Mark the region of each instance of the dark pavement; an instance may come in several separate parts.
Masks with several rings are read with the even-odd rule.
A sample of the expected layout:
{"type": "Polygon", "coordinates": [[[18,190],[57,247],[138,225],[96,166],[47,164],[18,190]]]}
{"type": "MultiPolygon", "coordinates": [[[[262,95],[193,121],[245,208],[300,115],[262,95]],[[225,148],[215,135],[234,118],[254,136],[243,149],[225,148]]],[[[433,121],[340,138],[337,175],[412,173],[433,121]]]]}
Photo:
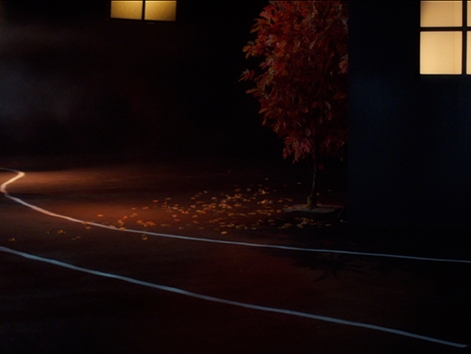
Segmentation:
{"type": "MultiPolygon", "coordinates": [[[[259,247],[252,244],[402,254],[414,256],[471,259],[471,252],[461,247],[432,245],[433,239],[407,237],[391,233],[362,235],[353,233],[333,215],[284,213],[286,207],[304,202],[307,185],[295,167],[286,165],[268,167],[219,161],[166,163],[79,163],[71,159],[51,160],[3,159],[0,167],[22,170],[27,175],[6,187],[11,195],[51,212],[85,221],[80,223],[45,215],[0,196],[0,246],[62,263],[53,264],[0,251],[0,353],[464,353],[468,350],[403,335],[295,315],[301,313],[378,326],[459,344],[471,344],[470,264],[437,262],[259,247]],[[118,279],[84,272],[83,268],[122,277],[118,279]],[[209,240],[203,241],[158,236],[159,233],[209,240]],[[214,299],[227,300],[235,303],[215,303],[214,299]],[[109,229],[97,227],[90,223],[105,224],[109,229]],[[145,284],[170,287],[156,289],[145,284]],[[290,311],[281,314],[269,309],[290,311]],[[208,296],[204,300],[190,294],[208,296]],[[62,265],[79,267],[75,271],[62,265]],[[147,283],[129,283],[129,279],[147,283]]],[[[334,204],[344,203],[344,193],[334,189],[321,193],[321,201],[334,204]]],[[[14,177],[14,173],[0,171],[0,185],[14,177]]]]}

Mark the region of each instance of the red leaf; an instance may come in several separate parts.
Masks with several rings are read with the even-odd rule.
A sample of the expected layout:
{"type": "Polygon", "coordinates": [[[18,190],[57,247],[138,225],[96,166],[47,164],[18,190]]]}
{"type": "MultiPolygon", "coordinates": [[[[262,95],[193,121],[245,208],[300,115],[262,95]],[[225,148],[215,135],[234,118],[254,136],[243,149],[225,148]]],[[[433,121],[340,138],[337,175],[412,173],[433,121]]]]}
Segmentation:
{"type": "Polygon", "coordinates": [[[284,156],[293,155],[295,161],[309,155],[313,155],[321,151],[330,152],[335,148],[345,144],[347,137],[347,86],[348,58],[347,46],[348,38],[347,1],[271,1],[263,10],[252,28],[252,32],[257,34],[255,41],[250,41],[243,49],[247,57],[261,57],[260,72],[245,70],[241,77],[241,81],[254,81],[255,87],[247,92],[259,100],[261,108],[259,113],[263,115],[262,124],[270,126],[285,141],[284,156]]]}

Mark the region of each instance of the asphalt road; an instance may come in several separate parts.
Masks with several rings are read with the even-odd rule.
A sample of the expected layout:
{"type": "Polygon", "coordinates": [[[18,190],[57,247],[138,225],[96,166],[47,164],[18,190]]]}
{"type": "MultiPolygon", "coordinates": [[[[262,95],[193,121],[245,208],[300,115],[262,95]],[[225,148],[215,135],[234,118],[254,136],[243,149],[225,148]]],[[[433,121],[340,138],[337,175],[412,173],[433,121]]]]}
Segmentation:
{"type": "MultiPolygon", "coordinates": [[[[313,252],[312,248],[453,259],[471,259],[465,251],[459,253],[414,245],[407,247],[381,235],[371,238],[352,237],[344,223],[338,222],[334,215],[317,215],[284,212],[285,208],[304,201],[305,186],[296,175],[277,168],[251,167],[221,163],[143,163],[77,164],[72,161],[40,161],[21,159],[5,160],[1,167],[25,171],[25,176],[5,186],[10,195],[42,210],[34,210],[2,195],[0,201],[0,353],[406,353],[465,353],[470,348],[458,348],[471,343],[471,264],[329,252],[313,252]]],[[[0,171],[0,185],[16,176],[14,172],[0,171]]],[[[342,202],[333,190],[324,196],[326,202],[342,202]]]]}

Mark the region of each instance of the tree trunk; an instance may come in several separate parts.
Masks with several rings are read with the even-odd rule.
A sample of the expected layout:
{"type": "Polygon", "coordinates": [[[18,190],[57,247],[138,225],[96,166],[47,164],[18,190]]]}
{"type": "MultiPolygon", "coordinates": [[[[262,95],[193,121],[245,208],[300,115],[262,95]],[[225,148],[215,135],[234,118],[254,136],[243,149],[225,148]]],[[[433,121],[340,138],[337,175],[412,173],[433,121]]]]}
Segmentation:
{"type": "Polygon", "coordinates": [[[307,199],[307,203],[309,208],[312,209],[316,207],[318,202],[317,197],[317,185],[318,165],[318,159],[314,158],[313,164],[312,175],[312,183],[310,193],[307,199]]]}

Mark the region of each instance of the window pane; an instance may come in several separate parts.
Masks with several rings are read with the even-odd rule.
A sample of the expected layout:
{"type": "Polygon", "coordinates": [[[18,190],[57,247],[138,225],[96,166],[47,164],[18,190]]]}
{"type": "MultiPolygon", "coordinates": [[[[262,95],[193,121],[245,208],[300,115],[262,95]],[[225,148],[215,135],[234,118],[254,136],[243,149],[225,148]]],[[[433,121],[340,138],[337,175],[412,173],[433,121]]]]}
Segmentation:
{"type": "Polygon", "coordinates": [[[471,32],[467,32],[467,61],[466,66],[467,74],[471,74],[471,32]]]}
{"type": "Polygon", "coordinates": [[[139,20],[142,19],[142,11],[143,1],[111,1],[111,18],[126,19],[135,19],[139,20]]]}
{"type": "Polygon", "coordinates": [[[420,74],[461,74],[462,68],[462,32],[422,32],[420,40],[420,74]]]}
{"type": "Polygon", "coordinates": [[[462,1],[421,1],[421,27],[457,26],[462,26],[462,1]]]}
{"type": "Polygon", "coordinates": [[[467,4],[467,26],[471,26],[471,1],[468,1],[467,4]]]}
{"type": "Polygon", "coordinates": [[[176,21],[176,1],[146,1],[145,16],[145,20],[164,21],[176,21]]]}

